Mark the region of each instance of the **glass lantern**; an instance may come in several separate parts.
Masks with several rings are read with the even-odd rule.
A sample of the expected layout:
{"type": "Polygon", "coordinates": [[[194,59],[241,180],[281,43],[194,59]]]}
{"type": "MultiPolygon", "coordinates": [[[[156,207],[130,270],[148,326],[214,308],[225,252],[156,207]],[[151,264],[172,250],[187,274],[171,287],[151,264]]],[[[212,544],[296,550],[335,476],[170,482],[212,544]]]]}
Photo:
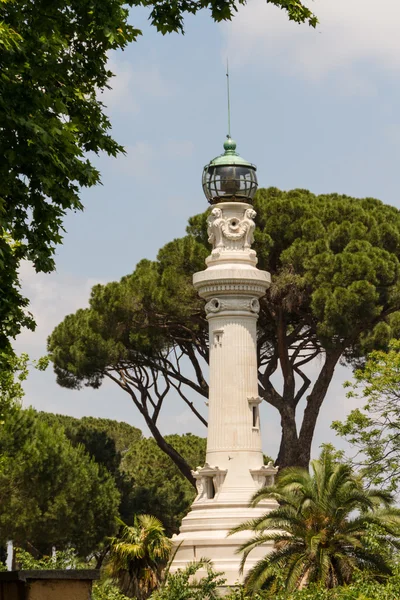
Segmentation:
{"type": "Polygon", "coordinates": [[[236,152],[236,144],[229,136],[224,145],[225,153],[212,160],[209,164],[204,167],[202,180],[203,190],[210,204],[215,204],[219,202],[233,201],[251,203],[258,186],[256,172],[256,167],[239,156],[236,152]]]}

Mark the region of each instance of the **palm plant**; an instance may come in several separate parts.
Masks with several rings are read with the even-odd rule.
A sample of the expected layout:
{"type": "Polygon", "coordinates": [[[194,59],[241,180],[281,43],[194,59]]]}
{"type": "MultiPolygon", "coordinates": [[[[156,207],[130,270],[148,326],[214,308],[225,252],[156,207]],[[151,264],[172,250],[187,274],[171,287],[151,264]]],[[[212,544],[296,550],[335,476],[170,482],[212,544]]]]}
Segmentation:
{"type": "Polygon", "coordinates": [[[287,468],[280,473],[274,486],[261,489],[253,496],[251,504],[255,506],[267,499],[275,499],[278,504],[277,508],[253,520],[244,523],[230,532],[250,530],[256,535],[240,547],[239,552],[243,552],[241,566],[242,572],[249,553],[255,548],[266,543],[274,542],[274,549],[258,562],[246,576],[245,583],[248,589],[253,592],[259,588],[275,590],[280,582],[289,593],[310,583],[323,583],[327,588],[349,583],[355,570],[367,570],[377,578],[391,574],[390,556],[368,545],[368,534],[372,526],[377,531],[382,550],[392,544],[398,548],[397,536],[400,530],[400,511],[392,507],[393,497],[385,491],[364,488],[362,480],[353,473],[349,465],[337,462],[330,449],[325,449],[319,459],[311,462],[311,473],[301,468],[287,468]]]}
{"type": "Polygon", "coordinates": [[[160,582],[162,570],[168,559],[171,549],[171,541],[166,537],[163,525],[156,517],[144,514],[135,516],[133,525],[129,526],[119,520],[121,527],[119,536],[111,539],[108,568],[110,576],[118,582],[122,593],[129,597],[133,597],[142,600],[148,597],[160,582]]]}

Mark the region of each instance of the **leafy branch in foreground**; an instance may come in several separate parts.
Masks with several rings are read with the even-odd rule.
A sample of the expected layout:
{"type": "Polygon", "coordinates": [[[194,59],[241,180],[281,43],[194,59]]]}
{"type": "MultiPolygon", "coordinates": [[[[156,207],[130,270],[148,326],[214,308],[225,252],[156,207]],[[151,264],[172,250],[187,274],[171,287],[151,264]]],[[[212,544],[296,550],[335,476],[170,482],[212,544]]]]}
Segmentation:
{"type": "MultiPolygon", "coordinates": [[[[77,211],[83,208],[80,198],[80,188],[94,186],[100,182],[100,173],[88,159],[88,154],[104,152],[114,157],[125,150],[110,135],[111,124],[98,94],[109,88],[113,73],[106,67],[110,51],[123,49],[141,35],[141,31],[128,23],[129,8],[139,6],[149,7],[151,23],[163,34],[174,31],[183,32],[184,15],[208,8],[214,21],[230,20],[244,0],[179,0],[172,2],[165,0],[98,0],[94,3],[69,0],[0,0],[0,7],[0,167],[0,352],[12,353],[11,341],[23,327],[35,328],[34,317],[25,311],[29,301],[21,294],[18,269],[22,259],[31,260],[37,272],[51,272],[54,268],[55,247],[62,242],[64,217],[69,210],[77,211]]],[[[299,23],[306,22],[315,27],[318,20],[300,0],[267,0],[285,11],[290,19],[299,23]]]]}
{"type": "Polygon", "coordinates": [[[6,418],[14,407],[21,407],[21,402],[24,395],[22,384],[26,379],[28,375],[28,364],[29,358],[27,354],[23,354],[19,357],[12,355],[3,355],[4,363],[7,363],[7,368],[3,369],[0,368],[0,426],[4,424],[6,418]]]}
{"type": "Polygon", "coordinates": [[[188,564],[184,570],[179,570],[175,573],[169,574],[164,584],[156,591],[151,595],[150,600],[217,600],[220,596],[217,589],[224,584],[226,580],[222,576],[224,574],[213,571],[211,560],[202,558],[202,559],[188,564]],[[201,573],[201,577],[195,577],[199,570],[201,573]]]}
{"type": "Polygon", "coordinates": [[[351,399],[365,402],[363,407],[352,410],[344,422],[334,421],[331,427],[359,451],[352,461],[354,465],[360,468],[362,474],[371,484],[383,486],[393,491],[398,490],[400,485],[400,340],[392,340],[387,352],[379,350],[373,351],[369,356],[364,367],[354,372],[354,382],[348,382],[344,385],[349,389],[347,397],[351,399]]]}

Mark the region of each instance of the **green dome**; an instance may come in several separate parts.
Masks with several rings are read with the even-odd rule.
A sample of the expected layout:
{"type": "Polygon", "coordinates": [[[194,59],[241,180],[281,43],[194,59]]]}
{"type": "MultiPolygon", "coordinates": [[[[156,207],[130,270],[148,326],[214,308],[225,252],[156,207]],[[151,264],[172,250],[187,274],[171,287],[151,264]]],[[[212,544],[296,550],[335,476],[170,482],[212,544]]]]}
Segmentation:
{"type": "Polygon", "coordinates": [[[223,145],[224,149],[226,152],[231,151],[234,153],[236,152],[234,152],[236,149],[236,142],[229,137],[231,136],[227,136],[227,140],[225,141],[223,145]]]}
{"type": "Polygon", "coordinates": [[[236,142],[228,135],[226,140],[223,145],[225,152],[215,158],[208,164],[204,167],[202,182],[204,192],[209,202],[213,204],[220,202],[236,201],[251,203],[257,188],[256,166],[240,157],[236,150],[236,142]]]}
{"type": "Polygon", "coordinates": [[[239,165],[248,166],[257,169],[254,165],[243,158],[236,152],[236,142],[228,135],[227,138],[223,145],[225,152],[211,160],[208,166],[227,165],[239,165]]]}

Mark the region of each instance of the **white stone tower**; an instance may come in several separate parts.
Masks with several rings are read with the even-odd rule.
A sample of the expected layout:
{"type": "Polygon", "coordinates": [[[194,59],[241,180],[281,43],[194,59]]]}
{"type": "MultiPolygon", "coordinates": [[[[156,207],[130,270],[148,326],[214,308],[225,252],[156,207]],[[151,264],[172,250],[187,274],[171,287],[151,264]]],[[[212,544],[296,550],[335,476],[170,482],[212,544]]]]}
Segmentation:
{"type": "MultiPolygon", "coordinates": [[[[193,473],[197,481],[198,493],[189,513],[183,520],[179,534],[173,538],[175,548],[179,545],[171,570],[182,568],[189,562],[204,557],[212,559],[215,570],[224,572],[229,586],[240,581],[239,568],[241,557],[234,552],[252,534],[243,532],[227,537],[229,529],[276,506],[272,501],[256,508],[248,508],[249,500],[258,488],[272,483],[276,470],[272,465],[264,466],[261,442],[257,366],[257,321],[259,310],[259,298],[264,295],[270,282],[270,274],[256,268],[257,261],[256,252],[252,249],[255,212],[252,207],[252,199],[257,187],[256,168],[236,154],[236,143],[229,136],[224,145],[225,152],[205,167],[203,175],[203,188],[212,208],[208,221],[209,242],[213,245],[211,255],[206,259],[207,269],[194,274],[193,283],[200,296],[206,300],[205,309],[209,326],[210,371],[208,428],[206,464],[193,473]]],[[[253,551],[246,563],[246,573],[269,549],[265,547],[253,551]]]]}

